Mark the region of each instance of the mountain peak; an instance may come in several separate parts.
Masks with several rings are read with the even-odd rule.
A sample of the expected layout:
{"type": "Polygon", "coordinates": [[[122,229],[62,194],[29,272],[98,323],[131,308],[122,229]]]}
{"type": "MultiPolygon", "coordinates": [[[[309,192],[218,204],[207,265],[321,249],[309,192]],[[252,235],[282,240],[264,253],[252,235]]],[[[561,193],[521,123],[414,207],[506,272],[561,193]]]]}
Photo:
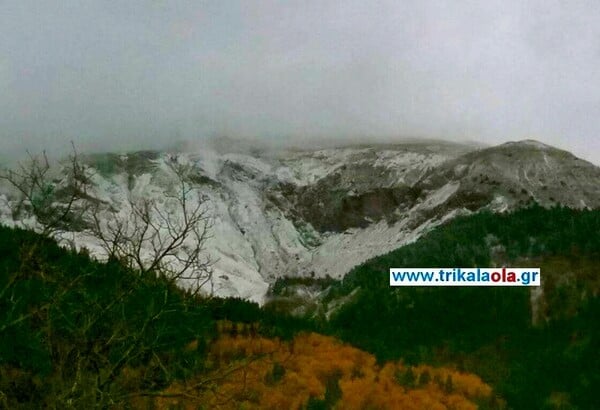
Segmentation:
{"type": "Polygon", "coordinates": [[[546,144],[534,139],[525,139],[521,140],[515,141],[510,141],[500,145],[497,147],[529,147],[546,150],[550,149],[557,150],[557,148],[546,144]]]}

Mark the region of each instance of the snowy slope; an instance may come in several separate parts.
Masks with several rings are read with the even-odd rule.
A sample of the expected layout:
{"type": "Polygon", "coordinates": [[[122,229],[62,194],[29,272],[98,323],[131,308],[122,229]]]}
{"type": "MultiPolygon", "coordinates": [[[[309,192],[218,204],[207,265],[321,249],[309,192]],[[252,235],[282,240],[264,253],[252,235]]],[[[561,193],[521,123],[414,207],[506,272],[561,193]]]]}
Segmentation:
{"type": "MultiPolygon", "coordinates": [[[[442,142],[413,143],[303,150],[217,149],[194,148],[176,152],[147,152],[92,155],[84,160],[95,170],[93,196],[107,204],[126,213],[126,197],[132,193],[154,199],[160,203],[173,182],[167,163],[172,160],[193,165],[196,177],[190,182],[206,196],[214,222],[206,250],[215,261],[213,287],[215,294],[223,296],[237,296],[262,302],[270,284],[280,276],[326,276],[339,277],[361,262],[415,240],[426,230],[449,218],[485,207],[501,212],[522,205],[531,197],[545,204],[560,203],[576,207],[600,207],[600,172],[598,168],[554,148],[526,142],[484,149],[442,142]]],[[[3,187],[0,216],[5,223],[13,224],[10,210],[13,194],[3,187]]],[[[77,245],[88,247],[99,259],[103,256],[94,240],[82,233],[75,233],[77,245]]]]}

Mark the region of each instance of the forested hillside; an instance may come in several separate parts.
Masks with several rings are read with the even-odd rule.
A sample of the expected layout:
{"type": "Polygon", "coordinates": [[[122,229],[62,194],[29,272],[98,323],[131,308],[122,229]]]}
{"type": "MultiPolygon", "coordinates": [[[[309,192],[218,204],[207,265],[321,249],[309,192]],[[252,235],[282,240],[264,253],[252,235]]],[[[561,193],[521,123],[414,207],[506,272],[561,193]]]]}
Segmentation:
{"type": "MultiPolygon", "coordinates": [[[[319,302],[328,316],[292,317],[275,304],[263,307],[238,299],[207,298],[182,291],[158,271],[142,273],[124,267],[117,259],[99,264],[86,254],[62,249],[53,241],[25,231],[0,227],[0,370],[0,408],[65,408],[174,406],[230,408],[239,402],[250,408],[369,408],[394,408],[395,403],[404,403],[406,408],[504,408],[569,408],[592,409],[597,404],[599,315],[600,212],[534,207],[508,214],[481,213],[451,221],[413,243],[354,269],[342,281],[322,280],[316,285],[326,289],[319,302]],[[388,288],[389,267],[501,266],[541,266],[543,293],[529,288],[388,288]]],[[[284,295],[289,284],[308,284],[304,281],[280,281],[274,291],[284,295]]]]}
{"type": "Polygon", "coordinates": [[[0,355],[0,408],[92,408],[96,406],[122,406],[134,395],[143,395],[166,387],[174,380],[184,379],[206,370],[206,346],[216,337],[216,320],[226,317],[242,322],[264,322],[269,334],[289,335],[300,320],[291,318],[281,327],[255,304],[237,299],[206,299],[186,293],[161,276],[159,272],[141,273],[124,268],[119,262],[98,263],[91,260],[87,255],[64,250],[54,242],[27,231],[0,228],[0,355]],[[193,340],[196,344],[195,350],[183,349],[193,340]],[[135,367],[135,379],[128,376],[135,367]]]}
{"type": "Polygon", "coordinates": [[[293,409],[304,408],[309,410],[326,409],[405,409],[409,410],[430,409],[485,409],[500,408],[504,404],[479,377],[452,369],[422,365],[412,366],[399,362],[376,363],[375,356],[322,335],[301,333],[288,342],[253,336],[224,336],[211,346],[208,357],[211,362],[221,364],[215,371],[204,374],[185,383],[175,383],[163,392],[163,396],[156,397],[136,402],[147,405],[151,403],[161,408],[170,408],[180,406],[185,409],[210,408],[233,409],[293,409]],[[212,389],[203,389],[201,394],[195,399],[179,395],[183,392],[192,392],[212,378],[219,380],[212,389]],[[225,375],[222,370],[224,363],[228,367],[225,375]]]}
{"type": "MultiPolygon", "coordinates": [[[[343,280],[330,287],[324,300],[332,307],[340,300],[348,301],[333,313],[327,325],[329,332],[354,345],[374,353],[381,360],[393,360],[401,357],[412,363],[456,364],[459,368],[479,374],[505,397],[510,405],[517,409],[548,408],[594,408],[598,401],[596,389],[600,384],[599,330],[600,306],[598,295],[600,284],[600,211],[579,211],[558,207],[550,209],[535,206],[508,214],[481,213],[457,219],[434,230],[414,243],[372,260],[351,271],[343,280]],[[436,288],[389,288],[389,267],[486,267],[503,265],[522,267],[541,267],[543,294],[529,288],[476,288],[470,287],[436,288]]],[[[281,281],[278,288],[286,288],[281,281]]]]}
{"type": "Polygon", "coordinates": [[[378,364],[374,356],[329,337],[307,332],[316,329],[315,323],[262,309],[256,304],[236,299],[207,298],[187,293],[176,287],[159,272],[142,273],[126,268],[116,260],[100,263],[91,260],[86,253],[77,253],[60,248],[55,242],[26,231],[0,227],[0,329],[0,408],[14,409],[169,408],[289,408],[323,409],[332,408],[363,408],[374,405],[384,408],[395,408],[400,402],[408,408],[473,409],[481,403],[489,408],[501,408],[503,401],[477,376],[450,368],[406,365],[399,361],[378,364]]]}

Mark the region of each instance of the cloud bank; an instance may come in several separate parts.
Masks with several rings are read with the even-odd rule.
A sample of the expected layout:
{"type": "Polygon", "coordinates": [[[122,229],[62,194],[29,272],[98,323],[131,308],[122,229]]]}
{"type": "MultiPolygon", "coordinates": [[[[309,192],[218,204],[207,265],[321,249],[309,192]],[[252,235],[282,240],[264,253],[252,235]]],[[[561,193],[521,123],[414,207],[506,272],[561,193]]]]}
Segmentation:
{"type": "Polygon", "coordinates": [[[275,141],[315,138],[421,137],[479,141],[491,144],[523,138],[534,138],[559,146],[600,165],[600,23],[600,3],[596,1],[561,2],[557,1],[327,1],[159,1],[9,0],[0,2],[0,144],[4,157],[28,149],[64,150],[72,139],[85,150],[118,150],[160,147],[178,140],[212,137],[220,135],[260,137],[275,141]]]}

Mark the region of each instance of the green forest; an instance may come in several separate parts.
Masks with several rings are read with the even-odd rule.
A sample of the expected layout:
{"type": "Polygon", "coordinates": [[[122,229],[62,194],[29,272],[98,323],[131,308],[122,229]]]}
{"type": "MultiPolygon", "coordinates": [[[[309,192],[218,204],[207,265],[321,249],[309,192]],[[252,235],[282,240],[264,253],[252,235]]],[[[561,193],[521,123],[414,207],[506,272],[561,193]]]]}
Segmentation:
{"type": "Polygon", "coordinates": [[[600,308],[598,293],[600,286],[600,211],[580,211],[559,207],[551,209],[535,206],[508,214],[481,213],[456,219],[434,230],[414,243],[372,260],[356,268],[332,288],[328,297],[334,299],[359,289],[353,299],[336,312],[326,326],[329,332],[354,345],[374,353],[382,360],[401,358],[416,363],[454,363],[460,368],[477,374],[496,388],[512,407],[519,409],[548,408],[596,408],[598,403],[596,390],[600,385],[600,356],[599,352],[600,308]],[[524,287],[390,288],[388,284],[389,267],[444,267],[448,266],[483,267],[503,265],[522,267],[541,267],[543,294],[541,319],[533,325],[530,290],[524,287]]]}
{"type": "MultiPolygon", "coordinates": [[[[342,281],[322,280],[327,305],[343,298],[349,299],[329,316],[295,317],[267,304],[263,307],[238,299],[209,298],[189,293],[173,285],[158,272],[136,272],[115,259],[101,264],[84,253],[63,249],[56,242],[27,231],[3,227],[0,231],[0,408],[131,408],[137,399],[168,396],[169,387],[186,380],[202,380],[196,386],[221,386],[230,364],[244,357],[232,355],[229,362],[216,363],[210,349],[221,336],[291,341],[310,331],[331,336],[373,355],[381,366],[390,361],[401,361],[406,366],[439,366],[477,375],[503,399],[478,404],[480,408],[512,408],[517,409],[568,408],[591,409],[597,407],[596,387],[600,386],[599,313],[600,211],[580,211],[558,207],[550,209],[535,206],[507,214],[483,212],[453,220],[431,231],[416,242],[354,268],[342,281]],[[529,288],[389,288],[389,267],[470,266],[510,266],[541,267],[543,294],[535,303],[535,313],[529,288]]],[[[323,397],[313,397],[305,403],[312,408],[337,408],[330,392],[339,390],[335,382],[323,397]]],[[[264,382],[272,387],[286,371],[278,362],[264,382]]],[[[405,386],[418,384],[410,368],[396,379],[405,386]]],[[[279,280],[274,287],[282,293],[286,280],[279,280]]],[[[331,378],[322,382],[331,386],[331,378]]]]}
{"type": "Polygon", "coordinates": [[[312,329],[306,321],[281,315],[275,316],[261,310],[257,304],[235,299],[205,298],[187,293],[152,271],[144,274],[127,269],[117,261],[102,263],[91,260],[85,252],[75,252],[62,249],[53,241],[28,231],[1,227],[0,232],[0,300],[0,408],[85,408],[123,406],[134,396],[151,394],[169,385],[172,381],[196,375],[206,370],[206,345],[217,336],[217,322],[226,319],[240,323],[259,323],[265,335],[289,338],[298,331],[312,329]],[[134,380],[127,379],[126,370],[131,368],[144,369],[137,372],[134,380]],[[191,341],[195,341],[195,349],[183,349],[191,341]]]}

